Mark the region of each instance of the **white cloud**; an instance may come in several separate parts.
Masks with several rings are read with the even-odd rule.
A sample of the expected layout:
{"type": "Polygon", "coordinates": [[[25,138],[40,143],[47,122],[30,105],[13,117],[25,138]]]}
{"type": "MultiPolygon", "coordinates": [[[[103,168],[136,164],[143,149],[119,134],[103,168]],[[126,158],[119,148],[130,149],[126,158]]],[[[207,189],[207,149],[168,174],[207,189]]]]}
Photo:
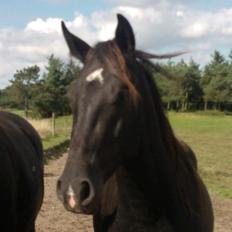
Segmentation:
{"type": "Polygon", "coordinates": [[[39,18],[34,21],[28,23],[25,30],[27,32],[33,31],[41,33],[45,33],[49,34],[57,32],[58,33],[60,33],[60,23],[61,19],[57,18],[49,18],[45,20],[39,18]]]}
{"type": "Polygon", "coordinates": [[[192,25],[188,26],[181,31],[182,36],[185,37],[194,38],[201,37],[209,33],[209,26],[207,22],[203,22],[199,21],[200,22],[194,22],[192,25]]]}
{"type": "Polygon", "coordinates": [[[62,37],[56,32],[49,33],[41,31],[24,29],[25,30],[18,30],[10,28],[6,29],[0,29],[0,42],[3,46],[0,46],[0,64],[1,62],[0,71],[0,87],[2,82],[6,83],[5,79],[11,79],[16,70],[28,66],[37,64],[41,67],[44,65],[40,65],[46,61],[46,59],[51,53],[55,53],[60,56],[64,55],[65,53],[62,37]],[[57,46],[54,48],[54,44],[57,46]]]}
{"type": "MultiPolygon", "coordinates": [[[[0,29],[0,76],[0,89],[7,84],[7,80],[12,79],[14,73],[19,69],[36,64],[43,69],[45,67],[47,58],[52,53],[59,57],[64,59],[68,59],[68,50],[62,35],[61,30],[61,19],[57,18],[49,18],[45,20],[39,18],[33,21],[28,23],[24,29],[20,30],[12,28],[8,28],[0,29]]],[[[83,15],[77,14],[72,22],[68,22],[66,23],[70,30],[83,36],[83,38],[91,42],[95,40],[95,33],[92,32],[86,20],[87,20],[83,15]]]]}
{"type": "Polygon", "coordinates": [[[123,12],[130,16],[131,18],[139,20],[143,19],[143,18],[145,14],[145,12],[143,12],[143,9],[135,7],[127,6],[120,6],[116,8],[119,12],[123,12]]]}
{"type": "MultiPolygon", "coordinates": [[[[229,50],[232,46],[232,8],[224,9],[219,9],[213,12],[196,10],[190,7],[187,0],[175,0],[176,4],[171,1],[164,0],[162,1],[144,0],[138,1],[127,0],[125,1],[119,1],[118,5],[108,11],[98,11],[94,12],[87,18],[82,14],[77,12],[72,20],[65,23],[72,32],[92,45],[96,42],[109,39],[113,37],[117,22],[116,17],[116,13],[121,13],[127,17],[133,26],[135,33],[138,48],[158,53],[169,52],[176,50],[188,49],[196,51],[190,55],[198,62],[205,63],[209,58],[209,54],[215,49],[229,50]]],[[[39,18],[27,23],[24,29],[20,30],[12,28],[0,28],[0,87],[3,82],[6,83],[6,79],[12,78],[13,74],[16,70],[26,66],[36,64],[43,68],[46,63],[46,58],[52,53],[61,58],[68,58],[68,50],[61,33],[60,22],[63,19],[57,18],[51,18],[43,19],[39,18]]]]}
{"type": "Polygon", "coordinates": [[[184,15],[183,11],[179,11],[181,10],[177,11],[176,10],[176,15],[179,17],[183,17],[184,15]]]}

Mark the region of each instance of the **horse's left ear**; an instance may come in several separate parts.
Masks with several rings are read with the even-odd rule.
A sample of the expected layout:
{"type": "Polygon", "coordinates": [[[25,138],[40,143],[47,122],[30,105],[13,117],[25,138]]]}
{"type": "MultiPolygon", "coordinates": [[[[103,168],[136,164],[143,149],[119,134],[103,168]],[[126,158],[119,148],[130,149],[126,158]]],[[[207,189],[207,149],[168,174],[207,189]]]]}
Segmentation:
{"type": "Polygon", "coordinates": [[[63,33],[64,36],[70,51],[71,55],[75,57],[81,61],[83,64],[85,61],[85,59],[88,52],[90,48],[90,46],[85,42],[71,33],[69,31],[65,25],[63,21],[62,20],[61,25],[63,33]]]}
{"type": "Polygon", "coordinates": [[[120,14],[117,14],[118,22],[115,35],[115,40],[117,44],[123,53],[127,53],[134,52],[135,48],[135,38],[134,33],[132,27],[129,22],[125,17],[120,14]]]}

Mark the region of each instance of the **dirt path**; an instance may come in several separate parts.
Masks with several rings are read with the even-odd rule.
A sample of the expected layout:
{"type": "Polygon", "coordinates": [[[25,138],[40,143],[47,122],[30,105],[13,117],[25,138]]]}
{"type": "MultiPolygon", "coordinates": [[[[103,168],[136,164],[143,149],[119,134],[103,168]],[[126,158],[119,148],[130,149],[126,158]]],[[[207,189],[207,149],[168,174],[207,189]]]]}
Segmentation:
{"type": "Polygon", "coordinates": [[[62,173],[66,158],[67,155],[63,155],[63,156],[56,160],[50,162],[49,164],[45,166],[45,193],[44,202],[41,210],[37,220],[37,232],[93,232],[92,225],[92,221],[91,217],[83,216],[74,214],[70,212],[66,211],[61,203],[57,198],[56,193],[56,182],[61,173],[62,173]]]}
{"type": "MultiPolygon", "coordinates": [[[[62,157],[54,161],[51,161],[45,168],[45,196],[43,206],[37,220],[37,232],[93,232],[92,225],[92,221],[91,217],[76,215],[66,211],[58,200],[56,196],[55,185],[56,187],[56,181],[63,169],[67,155],[63,155],[62,157]]],[[[232,232],[232,201],[214,196],[213,198],[215,214],[215,232],[232,232]]]]}

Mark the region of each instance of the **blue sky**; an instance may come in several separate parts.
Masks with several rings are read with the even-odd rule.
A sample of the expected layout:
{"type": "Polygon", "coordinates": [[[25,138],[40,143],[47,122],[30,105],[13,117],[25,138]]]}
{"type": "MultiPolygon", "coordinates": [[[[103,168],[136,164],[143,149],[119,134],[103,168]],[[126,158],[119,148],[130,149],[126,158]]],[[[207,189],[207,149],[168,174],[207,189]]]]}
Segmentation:
{"type": "Polygon", "coordinates": [[[0,1],[0,27],[13,26],[19,28],[24,27],[28,22],[40,17],[41,18],[57,17],[62,18],[68,20],[72,19],[75,12],[78,11],[82,13],[87,16],[91,14],[91,12],[99,10],[105,10],[110,8],[112,4],[105,0],[96,0],[98,1],[90,0],[31,0],[9,0],[5,1],[0,1]]]}
{"type": "MultiPolygon", "coordinates": [[[[0,1],[0,27],[12,26],[17,28],[24,27],[28,22],[40,17],[41,18],[57,17],[62,18],[68,20],[72,19],[73,16],[76,11],[80,12],[88,17],[92,12],[100,10],[106,10],[111,8],[116,5],[117,1],[97,0],[8,0],[6,1],[0,1]]],[[[198,9],[214,11],[223,8],[227,8],[232,7],[232,0],[206,0],[184,1],[178,1],[181,2],[186,2],[194,9],[198,9]]]]}
{"type": "Polygon", "coordinates": [[[196,7],[200,9],[209,10],[217,10],[221,8],[228,8],[232,6],[232,1],[230,0],[200,0],[202,1],[196,0],[197,1],[192,1],[196,3],[196,7]]]}
{"type": "Polygon", "coordinates": [[[48,56],[52,53],[64,60],[68,58],[68,51],[60,30],[60,21],[64,19],[70,30],[92,45],[98,41],[105,40],[113,37],[116,24],[116,13],[121,13],[128,18],[134,29],[136,36],[138,48],[149,52],[162,53],[188,49],[195,51],[190,54],[183,57],[187,62],[192,57],[199,63],[203,65],[208,62],[212,53],[215,49],[219,50],[226,56],[232,48],[232,0],[137,0],[35,0],[9,0],[0,2],[0,89],[8,84],[16,70],[36,64],[43,70],[48,56]]]}

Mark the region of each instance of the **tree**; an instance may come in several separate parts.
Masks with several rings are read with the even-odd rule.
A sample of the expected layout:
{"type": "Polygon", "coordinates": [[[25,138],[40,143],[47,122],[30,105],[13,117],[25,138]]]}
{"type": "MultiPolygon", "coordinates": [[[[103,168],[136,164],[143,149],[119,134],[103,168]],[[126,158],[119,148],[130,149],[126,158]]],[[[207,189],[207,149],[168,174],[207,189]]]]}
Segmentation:
{"type": "Polygon", "coordinates": [[[35,100],[35,105],[36,109],[40,115],[46,117],[50,117],[54,113],[57,115],[61,115],[66,114],[70,112],[70,108],[68,103],[67,94],[68,88],[73,79],[78,75],[80,70],[78,65],[75,64],[72,60],[66,65],[58,58],[54,57],[52,54],[48,59],[48,64],[46,68],[46,72],[44,74],[42,79],[42,83],[40,91],[35,100]]]}
{"type": "Polygon", "coordinates": [[[232,64],[232,49],[231,49],[228,56],[229,60],[229,64],[232,64]]]}
{"type": "Polygon", "coordinates": [[[222,104],[222,103],[226,102],[227,96],[229,94],[227,86],[229,73],[229,64],[225,59],[223,55],[218,51],[214,51],[214,52],[211,57],[212,57],[210,63],[205,66],[204,72],[201,80],[201,84],[204,94],[205,109],[209,108],[208,107],[208,102],[212,102],[214,104],[214,108],[217,109],[217,108],[221,108],[222,104]]]}
{"type": "Polygon", "coordinates": [[[71,58],[68,63],[65,67],[64,72],[64,78],[66,86],[70,86],[69,85],[73,80],[79,76],[80,72],[80,68],[78,63],[75,63],[71,58]]]}
{"type": "Polygon", "coordinates": [[[40,69],[39,67],[35,65],[35,66],[28,67],[21,70],[17,70],[15,74],[14,73],[14,77],[11,81],[12,85],[10,89],[10,94],[13,99],[14,97],[15,102],[24,107],[26,118],[28,115],[28,111],[30,106],[30,102],[33,97],[35,93],[35,87],[39,81],[39,75],[40,69]]]}
{"type": "Polygon", "coordinates": [[[156,81],[161,94],[163,100],[167,105],[170,110],[173,104],[178,111],[181,106],[182,110],[187,110],[191,107],[197,107],[197,103],[198,105],[201,100],[202,96],[202,91],[200,87],[199,80],[200,82],[201,72],[199,66],[195,61],[191,60],[189,65],[182,60],[176,64],[170,61],[169,61],[167,65],[162,65],[166,72],[170,73],[171,77],[167,78],[161,75],[156,76],[156,81]]]}
{"type": "Polygon", "coordinates": [[[201,102],[202,96],[202,90],[200,86],[200,84],[201,72],[198,64],[192,59],[191,60],[184,74],[183,83],[182,81],[183,94],[185,98],[185,102],[186,104],[184,108],[187,110],[190,108],[190,104],[193,106],[191,107],[197,108],[197,105],[201,102]]]}

